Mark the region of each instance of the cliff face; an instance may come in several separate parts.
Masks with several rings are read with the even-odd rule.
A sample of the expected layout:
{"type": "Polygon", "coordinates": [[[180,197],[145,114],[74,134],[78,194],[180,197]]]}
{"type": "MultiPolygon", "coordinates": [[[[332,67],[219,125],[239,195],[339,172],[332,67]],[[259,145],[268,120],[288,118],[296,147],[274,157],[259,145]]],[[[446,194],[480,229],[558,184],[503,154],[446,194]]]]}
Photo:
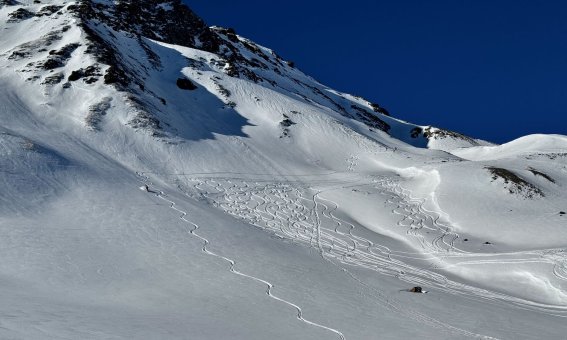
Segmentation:
{"type": "Polygon", "coordinates": [[[102,1],[82,0],[74,8],[76,15],[86,23],[107,25],[116,31],[121,31],[155,40],[177,45],[203,49],[210,52],[218,52],[220,41],[200,17],[199,17],[179,0],[165,1],[153,0],[131,1],[102,1]]]}

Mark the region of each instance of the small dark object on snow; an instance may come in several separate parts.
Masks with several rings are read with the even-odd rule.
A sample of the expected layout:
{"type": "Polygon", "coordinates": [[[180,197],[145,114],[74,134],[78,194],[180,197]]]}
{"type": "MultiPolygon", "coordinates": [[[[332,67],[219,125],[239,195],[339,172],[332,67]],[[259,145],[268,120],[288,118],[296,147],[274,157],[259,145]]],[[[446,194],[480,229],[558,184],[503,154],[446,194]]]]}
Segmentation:
{"type": "Polygon", "coordinates": [[[560,215],[564,215],[567,213],[563,211],[560,211],[559,213],[560,215]]]}
{"type": "Polygon", "coordinates": [[[194,90],[198,88],[188,79],[184,78],[183,78],[178,78],[176,83],[179,88],[185,90],[194,90]]]}
{"type": "Polygon", "coordinates": [[[492,243],[487,241],[483,244],[487,245],[491,245],[492,243]]]}
{"type": "Polygon", "coordinates": [[[417,286],[412,288],[408,291],[412,292],[417,293],[422,293],[423,291],[422,292],[422,287],[417,286]]]}
{"type": "Polygon", "coordinates": [[[468,240],[466,237],[463,241],[467,242],[468,240]]]}

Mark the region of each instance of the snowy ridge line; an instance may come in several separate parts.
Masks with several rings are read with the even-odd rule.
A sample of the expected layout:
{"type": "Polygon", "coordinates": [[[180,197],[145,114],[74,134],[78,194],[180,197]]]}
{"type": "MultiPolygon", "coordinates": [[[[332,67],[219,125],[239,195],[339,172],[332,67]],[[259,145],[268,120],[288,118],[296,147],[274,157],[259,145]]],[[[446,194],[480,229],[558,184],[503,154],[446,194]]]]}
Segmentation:
{"type": "MultiPolygon", "coordinates": [[[[233,274],[241,276],[263,284],[267,286],[266,293],[270,298],[285,304],[293,308],[297,311],[297,319],[309,325],[329,331],[337,335],[342,340],[346,340],[346,339],[343,333],[333,328],[322,325],[304,318],[302,309],[298,305],[277,296],[272,293],[272,289],[276,287],[271,283],[263,279],[243,273],[235,268],[236,262],[231,259],[208,250],[207,247],[210,243],[210,241],[195,232],[200,228],[198,224],[186,219],[187,213],[184,211],[177,208],[175,202],[166,198],[166,194],[162,191],[158,192],[154,192],[157,197],[169,203],[171,209],[172,209],[182,214],[178,218],[194,227],[188,232],[202,241],[203,243],[202,251],[207,254],[223,260],[231,264],[229,269],[233,274]]],[[[143,179],[139,180],[146,185],[152,185],[148,177],[141,173],[136,174],[143,179]]]]}

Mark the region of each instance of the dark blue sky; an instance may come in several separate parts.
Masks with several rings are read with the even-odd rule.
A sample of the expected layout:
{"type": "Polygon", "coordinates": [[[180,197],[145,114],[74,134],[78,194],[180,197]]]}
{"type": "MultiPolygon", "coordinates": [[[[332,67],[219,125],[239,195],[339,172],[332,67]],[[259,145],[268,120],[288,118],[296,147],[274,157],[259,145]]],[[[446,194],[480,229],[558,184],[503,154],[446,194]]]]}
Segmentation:
{"type": "Polygon", "coordinates": [[[567,133],[567,0],[453,0],[347,1],[297,0],[277,1],[243,0],[220,0],[210,1],[186,0],[187,4],[209,24],[235,28],[237,33],[275,50],[286,59],[293,60],[301,70],[337,90],[362,96],[385,107],[396,117],[416,123],[442,127],[500,143],[531,133],[567,133]]]}

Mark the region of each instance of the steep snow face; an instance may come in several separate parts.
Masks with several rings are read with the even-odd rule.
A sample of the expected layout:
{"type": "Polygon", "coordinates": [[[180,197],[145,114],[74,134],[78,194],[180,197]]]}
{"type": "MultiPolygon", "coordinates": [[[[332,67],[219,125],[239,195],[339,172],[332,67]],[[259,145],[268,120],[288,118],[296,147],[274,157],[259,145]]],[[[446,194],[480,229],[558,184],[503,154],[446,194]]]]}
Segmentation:
{"type": "Polygon", "coordinates": [[[499,146],[429,126],[419,126],[391,117],[384,108],[360,98],[330,89],[298,70],[271,50],[236,34],[232,29],[210,27],[178,1],[5,1],[0,2],[0,140],[0,255],[1,313],[15,316],[0,327],[0,335],[19,338],[146,338],[255,339],[278,338],[325,339],[373,339],[378,332],[386,338],[559,338],[567,311],[567,195],[567,147],[564,136],[530,136],[499,146]],[[405,291],[415,285],[423,286],[429,294],[416,296],[405,291]]]}

